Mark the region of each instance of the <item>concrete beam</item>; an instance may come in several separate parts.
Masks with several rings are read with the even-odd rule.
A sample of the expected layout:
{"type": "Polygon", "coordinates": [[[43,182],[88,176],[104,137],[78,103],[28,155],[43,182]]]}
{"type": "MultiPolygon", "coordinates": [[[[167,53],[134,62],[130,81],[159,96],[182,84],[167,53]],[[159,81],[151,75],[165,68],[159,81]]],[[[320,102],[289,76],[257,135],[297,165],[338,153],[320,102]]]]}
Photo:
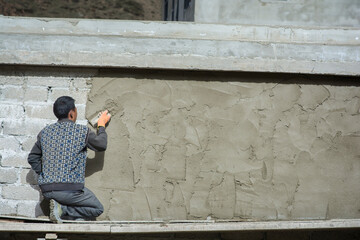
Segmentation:
{"type": "Polygon", "coordinates": [[[205,70],[267,72],[349,75],[360,75],[360,28],[299,28],[205,24],[168,22],[152,22],[78,19],[54,19],[34,18],[0,17],[0,64],[42,65],[78,67],[104,67],[205,70]]]}
{"type": "Polygon", "coordinates": [[[62,224],[26,223],[0,222],[0,232],[42,232],[65,233],[109,234],[145,233],[161,233],[184,232],[210,232],[233,231],[260,231],[283,230],[304,230],[345,229],[360,229],[360,219],[337,219],[335,220],[324,220],[302,221],[278,221],[256,222],[194,222],[170,223],[144,222],[136,223],[114,222],[86,222],[79,224],[68,224],[70,223],[62,224]]]}

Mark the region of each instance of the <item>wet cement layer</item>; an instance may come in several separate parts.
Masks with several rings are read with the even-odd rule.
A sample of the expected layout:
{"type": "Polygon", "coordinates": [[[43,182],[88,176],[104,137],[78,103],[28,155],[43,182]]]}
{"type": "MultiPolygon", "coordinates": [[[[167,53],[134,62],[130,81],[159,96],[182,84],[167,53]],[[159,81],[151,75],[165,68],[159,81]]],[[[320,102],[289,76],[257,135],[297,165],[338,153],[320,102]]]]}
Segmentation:
{"type": "Polygon", "coordinates": [[[103,109],[109,109],[113,117],[107,129],[109,137],[108,148],[105,153],[89,154],[86,185],[95,192],[105,207],[105,213],[98,219],[121,220],[160,220],[217,218],[224,219],[286,220],[297,219],[360,218],[360,114],[360,84],[341,77],[317,76],[251,74],[235,73],[231,74],[206,72],[198,73],[144,72],[130,71],[103,74],[91,80],[92,87],[88,100],[86,112],[88,119],[103,109]]]}

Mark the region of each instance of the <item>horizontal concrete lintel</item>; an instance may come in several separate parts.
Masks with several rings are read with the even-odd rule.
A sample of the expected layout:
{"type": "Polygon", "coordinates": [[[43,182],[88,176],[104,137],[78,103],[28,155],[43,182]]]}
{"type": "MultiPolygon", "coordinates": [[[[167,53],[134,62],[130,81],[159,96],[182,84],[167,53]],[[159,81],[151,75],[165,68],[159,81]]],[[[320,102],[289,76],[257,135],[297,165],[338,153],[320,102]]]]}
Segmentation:
{"type": "Polygon", "coordinates": [[[184,222],[180,223],[154,223],[150,222],[132,223],[110,222],[96,222],[76,224],[55,224],[33,223],[22,223],[0,222],[0,232],[43,232],[66,233],[83,233],[94,234],[98,233],[107,234],[145,233],[160,233],[183,232],[210,232],[233,231],[262,231],[285,230],[314,230],[337,229],[360,229],[360,219],[337,219],[335,220],[323,220],[301,221],[278,221],[256,222],[198,222],[200,223],[192,222],[188,223],[184,222]]]}
{"type": "Polygon", "coordinates": [[[187,22],[157,22],[135,21],[113,20],[77,19],[26,18],[22,17],[0,17],[0,33],[11,33],[47,35],[95,36],[118,36],[130,38],[148,38],[185,39],[217,40],[228,41],[248,41],[280,43],[298,43],[338,45],[360,45],[360,29],[356,28],[337,28],[281,27],[262,26],[252,25],[238,25],[210,24],[187,22]]]}
{"type": "Polygon", "coordinates": [[[6,17],[0,17],[0,64],[39,65],[49,66],[145,68],[168,69],[271,72],[348,75],[360,75],[360,29],[349,28],[347,29],[295,28],[209,24],[165,22],[153,22],[75,19],[50,19],[6,17]]]}

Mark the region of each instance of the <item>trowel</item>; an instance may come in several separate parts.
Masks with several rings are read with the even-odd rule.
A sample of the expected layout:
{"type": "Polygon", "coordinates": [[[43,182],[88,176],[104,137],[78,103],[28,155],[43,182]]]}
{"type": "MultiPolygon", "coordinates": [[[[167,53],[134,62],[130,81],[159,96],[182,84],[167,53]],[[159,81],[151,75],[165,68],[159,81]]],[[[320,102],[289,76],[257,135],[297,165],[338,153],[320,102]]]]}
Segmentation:
{"type": "MultiPolygon", "coordinates": [[[[100,112],[96,114],[91,116],[92,117],[87,118],[91,126],[95,128],[97,127],[97,123],[100,117],[102,112],[100,112]]],[[[108,115],[110,114],[108,111],[108,115]]]]}

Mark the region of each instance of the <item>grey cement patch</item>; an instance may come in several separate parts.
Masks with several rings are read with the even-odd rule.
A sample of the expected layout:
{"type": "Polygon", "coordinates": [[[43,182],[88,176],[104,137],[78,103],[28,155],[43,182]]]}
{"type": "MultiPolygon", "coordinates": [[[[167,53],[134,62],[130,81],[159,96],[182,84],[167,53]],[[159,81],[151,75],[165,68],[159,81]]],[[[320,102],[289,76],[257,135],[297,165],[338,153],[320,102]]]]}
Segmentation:
{"type": "Polygon", "coordinates": [[[113,116],[107,131],[109,137],[108,148],[104,154],[89,155],[86,183],[99,197],[105,207],[105,212],[99,219],[122,220],[160,220],[217,218],[222,219],[288,220],[295,219],[360,218],[360,166],[359,162],[360,128],[359,102],[360,87],[327,83],[319,85],[305,83],[299,78],[283,84],[281,78],[273,77],[271,83],[267,79],[269,75],[250,77],[234,74],[233,78],[223,77],[219,74],[187,74],[183,79],[165,74],[157,76],[150,73],[144,74],[121,74],[93,78],[86,111],[88,117],[108,107],[113,116]]]}

